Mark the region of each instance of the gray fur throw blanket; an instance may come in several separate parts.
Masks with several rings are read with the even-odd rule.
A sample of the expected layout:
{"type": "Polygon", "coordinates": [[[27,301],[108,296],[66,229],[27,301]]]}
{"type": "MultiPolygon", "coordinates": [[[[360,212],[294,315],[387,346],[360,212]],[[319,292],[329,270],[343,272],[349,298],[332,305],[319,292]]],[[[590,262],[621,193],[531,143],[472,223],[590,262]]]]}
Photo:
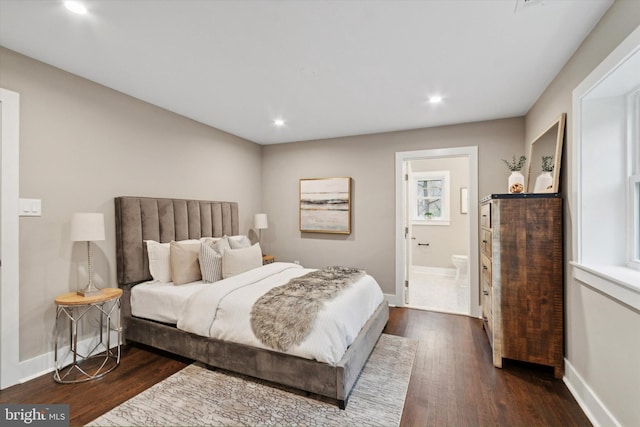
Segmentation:
{"type": "Polygon", "coordinates": [[[286,284],[273,288],[258,299],[254,304],[251,311],[251,326],[255,335],[262,343],[280,351],[287,351],[290,347],[303,341],[310,331],[318,313],[325,303],[335,297],[340,291],[361,278],[367,273],[363,270],[346,267],[333,266],[311,272],[303,276],[292,279],[286,284]]]}

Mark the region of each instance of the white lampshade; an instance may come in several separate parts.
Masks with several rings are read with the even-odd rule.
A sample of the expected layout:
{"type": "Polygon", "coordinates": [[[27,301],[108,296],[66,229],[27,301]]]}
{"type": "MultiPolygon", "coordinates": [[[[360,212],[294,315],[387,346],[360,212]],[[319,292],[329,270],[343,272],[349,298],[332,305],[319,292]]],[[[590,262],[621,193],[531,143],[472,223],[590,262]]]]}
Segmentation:
{"type": "Polygon", "coordinates": [[[105,240],[104,217],[103,213],[74,213],[72,217],[71,226],[71,241],[100,241],[105,240]]]}
{"type": "Polygon", "coordinates": [[[263,213],[259,213],[254,215],[254,228],[259,230],[262,229],[267,229],[268,225],[267,214],[263,213]]]}

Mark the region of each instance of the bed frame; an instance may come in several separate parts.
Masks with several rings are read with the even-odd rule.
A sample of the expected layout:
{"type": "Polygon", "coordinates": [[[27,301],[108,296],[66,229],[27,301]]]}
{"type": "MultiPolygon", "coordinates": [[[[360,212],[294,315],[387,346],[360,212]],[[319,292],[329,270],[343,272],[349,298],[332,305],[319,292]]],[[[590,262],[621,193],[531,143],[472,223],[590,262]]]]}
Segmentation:
{"type": "Polygon", "coordinates": [[[117,273],[119,286],[123,289],[122,308],[122,327],[125,340],[146,345],[192,359],[214,367],[231,371],[291,387],[335,400],[341,408],[345,408],[351,391],[358,377],[388,320],[389,315],[388,304],[383,302],[364,326],[341,360],[335,366],[277,352],[200,336],[179,330],[174,326],[132,316],[130,304],[130,290],[138,283],[150,280],[145,240],[164,242],[239,234],[238,205],[234,202],[223,202],[135,197],[117,197],[115,201],[117,273]]]}

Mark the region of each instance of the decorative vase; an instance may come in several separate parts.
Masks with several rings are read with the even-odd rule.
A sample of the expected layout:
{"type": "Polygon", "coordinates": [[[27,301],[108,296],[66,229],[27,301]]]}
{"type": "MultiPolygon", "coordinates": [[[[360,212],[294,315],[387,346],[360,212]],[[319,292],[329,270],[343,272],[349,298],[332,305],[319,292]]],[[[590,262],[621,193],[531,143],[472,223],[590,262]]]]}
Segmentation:
{"type": "Polygon", "coordinates": [[[520,171],[512,171],[512,172],[508,179],[508,193],[524,193],[524,177],[520,171]]]}
{"type": "Polygon", "coordinates": [[[550,171],[543,171],[537,178],[535,183],[534,190],[535,193],[542,193],[551,192],[553,188],[553,178],[550,171]]]}

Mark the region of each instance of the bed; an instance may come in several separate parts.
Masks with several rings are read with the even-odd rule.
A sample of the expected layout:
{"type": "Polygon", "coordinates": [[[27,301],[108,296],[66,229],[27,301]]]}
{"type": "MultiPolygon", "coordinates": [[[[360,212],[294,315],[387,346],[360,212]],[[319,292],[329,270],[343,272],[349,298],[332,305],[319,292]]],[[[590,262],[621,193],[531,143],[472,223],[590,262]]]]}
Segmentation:
{"type": "MultiPolygon", "coordinates": [[[[149,269],[149,261],[145,240],[164,242],[239,235],[238,203],[192,200],[137,197],[117,197],[115,202],[117,272],[119,285],[124,291],[122,302],[122,325],[124,340],[146,345],[192,359],[214,367],[250,376],[297,389],[333,400],[342,408],[346,407],[350,393],[358,377],[386,324],[389,316],[388,305],[383,301],[376,306],[342,356],[336,361],[324,362],[245,343],[205,336],[179,329],[171,318],[150,318],[144,314],[135,316],[132,312],[131,297],[133,292],[138,300],[145,294],[134,286],[143,285],[152,279],[149,269]]],[[[293,266],[276,263],[255,270],[281,269],[295,271],[293,266]]]]}

